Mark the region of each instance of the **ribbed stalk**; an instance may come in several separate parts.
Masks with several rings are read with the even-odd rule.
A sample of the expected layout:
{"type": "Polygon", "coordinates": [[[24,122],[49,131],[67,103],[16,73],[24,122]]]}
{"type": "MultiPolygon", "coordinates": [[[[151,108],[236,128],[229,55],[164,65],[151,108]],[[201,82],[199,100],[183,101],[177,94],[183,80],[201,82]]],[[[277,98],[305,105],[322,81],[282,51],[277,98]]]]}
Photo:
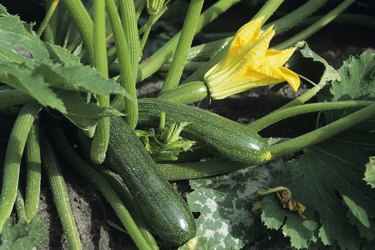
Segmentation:
{"type": "Polygon", "coordinates": [[[252,19],[255,19],[260,17],[263,16],[264,20],[268,20],[274,13],[284,1],[285,0],[268,0],[256,14],[252,19]]]}
{"type": "Polygon", "coordinates": [[[69,249],[73,250],[82,249],[80,241],[79,235],[70,204],[68,193],[64,179],[62,174],[54,151],[50,142],[49,142],[47,137],[42,135],[41,138],[41,146],[43,158],[43,163],[42,165],[46,173],[49,182],[57,212],[61,222],[63,230],[68,242],[69,249]]]}
{"type": "Polygon", "coordinates": [[[163,93],[176,87],[179,83],[180,79],[182,75],[188,52],[188,51],[191,46],[199,19],[200,13],[203,6],[204,0],[192,0],[190,3],[185,20],[178,42],[173,58],[172,62],[165,81],[160,93],[163,93]]]}
{"type": "Polygon", "coordinates": [[[340,109],[354,108],[358,108],[371,105],[375,101],[357,101],[346,101],[328,102],[308,104],[291,107],[278,110],[268,115],[263,117],[248,125],[249,129],[257,132],[273,124],[285,119],[295,116],[308,113],[315,112],[331,110],[340,109]]]}
{"type": "MultiPolygon", "coordinates": [[[[107,50],[106,47],[106,30],[105,1],[101,0],[93,0],[94,21],[94,25],[93,29],[94,33],[93,37],[94,39],[94,65],[93,65],[104,78],[108,78],[107,50]]],[[[101,164],[105,160],[107,147],[108,147],[110,128],[110,117],[104,117],[100,119],[96,128],[91,147],[90,155],[93,162],[97,164],[101,164]]],[[[110,107],[110,98],[107,94],[106,96],[98,96],[98,102],[100,106],[105,107],[110,107]]]]}
{"type": "Polygon", "coordinates": [[[120,0],[120,13],[125,34],[126,39],[128,44],[131,61],[131,66],[133,67],[134,85],[136,82],[137,75],[138,69],[138,65],[141,53],[140,50],[140,44],[138,30],[136,13],[134,0],[120,0]]]}
{"type": "Polygon", "coordinates": [[[136,90],[134,82],[132,62],[131,59],[130,52],[122,25],[120,17],[114,0],[106,0],[106,4],[108,15],[110,21],[114,39],[115,41],[117,57],[118,57],[120,74],[120,82],[122,86],[126,89],[132,98],[132,100],[126,99],[125,102],[125,109],[127,113],[126,119],[131,128],[135,128],[137,124],[138,116],[138,106],[137,101],[136,90]]]}
{"type": "Polygon", "coordinates": [[[0,108],[4,108],[15,105],[23,104],[29,102],[30,102],[34,99],[33,98],[26,94],[18,90],[14,89],[3,89],[5,90],[0,90],[0,108]]]}
{"type": "Polygon", "coordinates": [[[369,119],[375,115],[375,104],[372,104],[340,119],[325,126],[300,136],[281,143],[273,145],[268,148],[272,155],[272,159],[275,159],[286,156],[293,153],[323,141],[336,135],[368,119],[369,119]]]}
{"type": "Polygon", "coordinates": [[[343,2],[327,14],[320,18],[320,19],[310,26],[297,34],[281,43],[276,46],[275,45],[275,49],[283,49],[288,48],[295,45],[298,42],[306,39],[324,27],[332,21],[345,10],[352,4],[357,0],[346,0],[343,2]]]}
{"type": "Polygon", "coordinates": [[[29,132],[41,108],[39,104],[35,103],[31,103],[25,105],[21,110],[13,126],[9,139],[4,160],[3,177],[0,199],[0,234],[5,222],[11,214],[15,201],[17,193],[19,180],[20,168],[23,153],[29,132]]]}
{"type": "Polygon", "coordinates": [[[79,32],[81,35],[83,40],[89,56],[90,62],[93,62],[94,54],[93,55],[94,50],[93,35],[93,23],[91,18],[81,0],[63,0],[64,3],[66,7],[73,19],[74,20],[79,32]]]}
{"type": "Polygon", "coordinates": [[[53,15],[54,14],[60,0],[52,0],[52,1],[45,16],[36,33],[38,37],[40,37],[49,23],[53,15]]]}
{"type": "MultiPolygon", "coordinates": [[[[172,56],[175,49],[177,45],[180,34],[180,31],[169,41],[163,46],[153,55],[147,61],[140,64],[137,81],[141,81],[145,79],[150,76],[161,68],[164,63],[168,61],[168,59],[172,56]]],[[[226,11],[235,4],[239,2],[239,0],[219,0],[205,11],[201,14],[198,25],[196,29],[196,33],[200,32],[204,26],[211,22],[218,17],[218,16],[226,11]]]]}
{"type": "Polygon", "coordinates": [[[280,35],[281,34],[294,27],[300,23],[309,16],[311,15],[328,2],[328,0],[309,0],[309,1],[299,7],[283,17],[270,24],[270,25],[274,25],[274,29],[276,30],[276,34],[280,35]]]}
{"type": "Polygon", "coordinates": [[[26,187],[25,201],[26,217],[27,221],[31,221],[38,212],[38,208],[40,195],[41,175],[41,159],[39,139],[39,127],[37,122],[35,122],[31,129],[27,140],[26,149],[26,164],[27,168],[26,187]]]}

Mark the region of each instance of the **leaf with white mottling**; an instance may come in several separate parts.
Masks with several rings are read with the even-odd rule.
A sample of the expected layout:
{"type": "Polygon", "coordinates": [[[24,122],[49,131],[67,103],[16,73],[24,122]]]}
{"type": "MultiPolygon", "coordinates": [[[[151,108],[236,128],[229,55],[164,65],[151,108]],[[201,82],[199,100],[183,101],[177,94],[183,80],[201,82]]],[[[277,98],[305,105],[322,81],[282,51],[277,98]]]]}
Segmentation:
{"type": "Polygon", "coordinates": [[[197,235],[207,238],[208,249],[240,249],[256,237],[256,233],[252,227],[255,217],[251,211],[252,205],[257,195],[257,191],[266,187],[269,185],[273,173],[284,165],[280,160],[266,165],[258,166],[253,166],[237,171],[227,175],[206,179],[191,180],[190,185],[195,190],[188,195],[188,202],[190,209],[194,212],[200,212],[200,217],[196,220],[197,228],[197,235]]]}
{"type": "Polygon", "coordinates": [[[363,180],[365,180],[369,186],[370,185],[373,188],[375,188],[375,157],[370,157],[369,163],[366,164],[366,168],[363,180]]]}

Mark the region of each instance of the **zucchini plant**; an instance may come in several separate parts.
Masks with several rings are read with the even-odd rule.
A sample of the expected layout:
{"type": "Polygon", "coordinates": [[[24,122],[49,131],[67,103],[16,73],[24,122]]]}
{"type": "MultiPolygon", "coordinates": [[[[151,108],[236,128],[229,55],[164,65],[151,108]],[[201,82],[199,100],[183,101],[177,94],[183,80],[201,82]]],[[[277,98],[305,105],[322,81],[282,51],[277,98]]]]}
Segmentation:
{"type": "MultiPolygon", "coordinates": [[[[274,13],[276,18],[284,0],[267,1],[233,34],[206,34],[205,27],[235,5],[242,4],[240,0],[220,0],[213,3],[202,0],[180,1],[144,0],[40,0],[46,14],[38,25],[28,24],[0,4],[0,114],[17,116],[8,139],[2,171],[0,201],[0,249],[21,246],[35,247],[45,235],[44,231],[33,231],[43,223],[38,219],[41,179],[44,174],[48,179],[59,218],[70,249],[83,249],[63,174],[71,170],[96,187],[113,209],[121,224],[138,249],[178,248],[183,249],[238,249],[252,245],[257,235],[250,227],[254,224],[254,214],[261,213],[261,219],[268,228],[282,230],[294,248],[306,248],[318,241],[345,249],[365,248],[374,243],[374,160],[367,161],[375,142],[373,135],[374,123],[375,55],[371,51],[349,59],[338,72],[321,57],[312,51],[304,41],[344,12],[356,0],[346,0],[326,6],[321,17],[313,18],[314,13],[326,4],[328,0],[309,0],[293,9],[285,16],[269,21],[274,13]],[[290,88],[295,97],[289,103],[247,124],[226,118],[202,107],[202,102],[210,105],[211,100],[221,100],[259,87],[290,88]],[[262,130],[282,120],[313,112],[322,112],[315,129],[293,138],[264,137],[262,130]],[[155,30],[181,11],[184,17],[181,24],[160,48],[155,49],[155,30]],[[158,73],[163,80],[156,96],[145,98],[137,97],[137,87],[158,73]],[[299,67],[307,62],[325,69],[317,81],[299,67]],[[292,29],[301,22],[304,26],[278,44],[270,46],[272,38],[292,29]],[[170,181],[185,180],[184,185],[193,188],[183,197],[170,181]],[[17,225],[11,222],[12,215],[17,215],[17,225]],[[26,172],[25,191],[21,180],[26,172]],[[346,240],[352,231],[353,242],[346,240]],[[346,156],[355,151],[353,159],[346,156]],[[341,141],[343,148],[335,149],[341,141]],[[330,209],[337,208],[337,216],[330,209]]],[[[356,21],[374,22],[373,17],[361,16],[356,21]]]]}

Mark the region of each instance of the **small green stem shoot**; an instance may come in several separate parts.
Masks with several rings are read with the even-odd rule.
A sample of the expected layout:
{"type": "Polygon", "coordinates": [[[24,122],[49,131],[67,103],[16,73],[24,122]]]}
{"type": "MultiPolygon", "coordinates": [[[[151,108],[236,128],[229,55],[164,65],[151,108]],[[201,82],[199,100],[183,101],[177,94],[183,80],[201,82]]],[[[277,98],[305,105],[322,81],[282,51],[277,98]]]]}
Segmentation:
{"type": "Polygon", "coordinates": [[[36,33],[38,37],[40,37],[46,28],[50,21],[58,5],[60,0],[53,0],[45,16],[36,33]]]}

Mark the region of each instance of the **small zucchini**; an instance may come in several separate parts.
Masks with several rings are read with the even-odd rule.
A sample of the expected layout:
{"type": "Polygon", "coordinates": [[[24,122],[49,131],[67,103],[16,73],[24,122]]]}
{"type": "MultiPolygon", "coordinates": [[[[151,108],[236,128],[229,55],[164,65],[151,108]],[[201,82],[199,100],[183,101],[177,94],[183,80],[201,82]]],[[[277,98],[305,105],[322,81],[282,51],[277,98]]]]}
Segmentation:
{"type": "Polygon", "coordinates": [[[122,118],[118,117],[112,117],[111,122],[110,137],[105,164],[118,173],[126,184],[130,192],[141,211],[149,228],[164,241],[169,244],[175,246],[179,246],[195,236],[196,230],[194,219],[185,202],[182,198],[165,178],[157,169],[156,165],[142,143],[136,136],[134,132],[122,118]]]}
{"type": "Polygon", "coordinates": [[[174,103],[158,99],[141,99],[139,102],[139,124],[142,126],[154,126],[158,124],[160,113],[165,111],[167,123],[174,122],[189,122],[182,132],[189,138],[200,142],[207,146],[207,148],[221,157],[225,157],[232,160],[248,164],[257,164],[271,159],[271,154],[267,149],[267,145],[265,140],[255,132],[243,125],[220,116],[211,112],[198,108],[182,104],[174,103]]]}

